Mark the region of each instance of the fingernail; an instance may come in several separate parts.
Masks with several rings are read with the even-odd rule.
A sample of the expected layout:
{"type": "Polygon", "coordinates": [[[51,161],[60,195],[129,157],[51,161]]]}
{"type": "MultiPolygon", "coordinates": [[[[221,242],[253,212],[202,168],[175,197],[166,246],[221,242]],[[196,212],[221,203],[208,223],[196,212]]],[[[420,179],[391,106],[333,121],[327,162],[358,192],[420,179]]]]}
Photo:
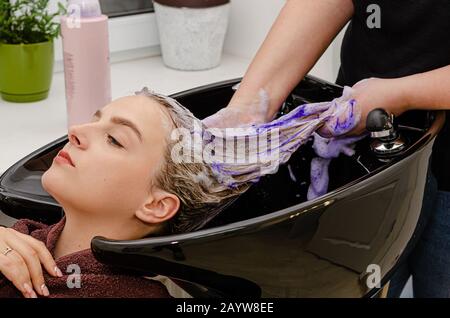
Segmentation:
{"type": "Polygon", "coordinates": [[[35,292],[33,290],[30,294],[31,298],[37,298],[37,296],[35,292]]]}
{"type": "Polygon", "coordinates": [[[55,273],[58,277],[62,277],[63,275],[60,269],[56,266],[54,268],[55,273]]]}
{"type": "Polygon", "coordinates": [[[31,295],[31,294],[33,291],[30,285],[26,283],[25,282],[23,286],[27,294],[31,295]]]}
{"type": "Polygon", "coordinates": [[[49,296],[49,291],[45,284],[42,284],[41,286],[41,290],[44,296],[49,296]]]}

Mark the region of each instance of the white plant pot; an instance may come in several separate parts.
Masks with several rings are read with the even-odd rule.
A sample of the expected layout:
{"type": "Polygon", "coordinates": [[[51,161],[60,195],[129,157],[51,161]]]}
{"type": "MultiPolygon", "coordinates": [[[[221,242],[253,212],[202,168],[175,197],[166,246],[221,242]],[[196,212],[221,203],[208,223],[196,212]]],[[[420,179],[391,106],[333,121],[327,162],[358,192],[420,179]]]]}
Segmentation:
{"type": "Polygon", "coordinates": [[[212,7],[202,8],[173,7],[164,5],[154,2],[154,6],[159,33],[162,53],[164,63],[169,67],[181,70],[203,70],[216,67],[220,64],[225,36],[227,29],[231,3],[212,7]]]}

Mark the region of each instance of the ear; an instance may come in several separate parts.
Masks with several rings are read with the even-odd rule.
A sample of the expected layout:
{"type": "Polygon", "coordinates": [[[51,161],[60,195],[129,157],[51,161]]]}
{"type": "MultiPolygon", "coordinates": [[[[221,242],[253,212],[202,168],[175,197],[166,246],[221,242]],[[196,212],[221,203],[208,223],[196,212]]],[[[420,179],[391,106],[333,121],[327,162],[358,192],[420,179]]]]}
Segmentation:
{"type": "Polygon", "coordinates": [[[178,211],[180,205],[180,201],[178,197],[173,194],[160,189],[154,189],[148,199],[141,208],[138,209],[135,214],[138,219],[145,223],[152,224],[159,224],[164,222],[168,220],[174,216],[178,211]]]}

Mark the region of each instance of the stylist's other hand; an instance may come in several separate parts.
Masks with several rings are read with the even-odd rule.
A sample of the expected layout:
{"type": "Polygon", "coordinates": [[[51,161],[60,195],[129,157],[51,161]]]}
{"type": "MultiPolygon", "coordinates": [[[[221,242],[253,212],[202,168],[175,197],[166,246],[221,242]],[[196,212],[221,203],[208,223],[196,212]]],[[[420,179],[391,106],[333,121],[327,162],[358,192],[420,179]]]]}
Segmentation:
{"type": "Polygon", "coordinates": [[[226,128],[241,127],[264,123],[269,121],[273,118],[268,118],[269,98],[267,92],[262,89],[259,92],[259,97],[249,104],[235,105],[228,105],[227,107],[223,108],[216,113],[202,120],[203,123],[209,128],[226,128]]]}
{"type": "MultiPolygon", "coordinates": [[[[318,131],[321,136],[328,138],[342,136],[346,135],[351,136],[360,135],[366,132],[366,122],[368,114],[375,108],[383,108],[384,110],[397,116],[407,110],[407,98],[404,92],[402,78],[392,79],[368,78],[357,83],[351,88],[345,87],[343,97],[338,109],[337,115],[330,118],[318,131]]],[[[337,107],[336,103],[330,107],[337,107]]]]}
{"type": "Polygon", "coordinates": [[[42,296],[49,296],[49,291],[45,284],[41,263],[46,270],[51,275],[55,277],[61,277],[62,273],[57,267],[55,262],[51,254],[46,247],[44,243],[30,236],[19,232],[12,229],[0,227],[0,272],[23,294],[25,298],[37,298],[36,292],[42,296]]]}
{"type": "Polygon", "coordinates": [[[373,109],[380,108],[397,116],[403,113],[407,108],[406,96],[403,91],[401,78],[395,79],[368,78],[357,83],[353,87],[353,97],[356,102],[356,106],[360,108],[361,112],[361,117],[359,122],[356,127],[349,132],[348,135],[358,135],[366,131],[366,122],[367,116],[373,109]]]}

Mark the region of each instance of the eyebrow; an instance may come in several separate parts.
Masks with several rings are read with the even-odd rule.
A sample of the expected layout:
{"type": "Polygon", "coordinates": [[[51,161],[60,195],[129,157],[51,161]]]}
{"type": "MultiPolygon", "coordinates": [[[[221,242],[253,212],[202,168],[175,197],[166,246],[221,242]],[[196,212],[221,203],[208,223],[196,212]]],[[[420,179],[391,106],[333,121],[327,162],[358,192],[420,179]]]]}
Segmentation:
{"type": "MultiPolygon", "coordinates": [[[[112,123],[125,126],[131,128],[136,134],[141,142],[142,142],[142,135],[137,127],[134,123],[127,119],[120,117],[112,117],[110,120],[112,123]]],[[[97,110],[94,114],[93,116],[99,118],[99,120],[102,116],[102,112],[101,110],[97,110]]]]}

